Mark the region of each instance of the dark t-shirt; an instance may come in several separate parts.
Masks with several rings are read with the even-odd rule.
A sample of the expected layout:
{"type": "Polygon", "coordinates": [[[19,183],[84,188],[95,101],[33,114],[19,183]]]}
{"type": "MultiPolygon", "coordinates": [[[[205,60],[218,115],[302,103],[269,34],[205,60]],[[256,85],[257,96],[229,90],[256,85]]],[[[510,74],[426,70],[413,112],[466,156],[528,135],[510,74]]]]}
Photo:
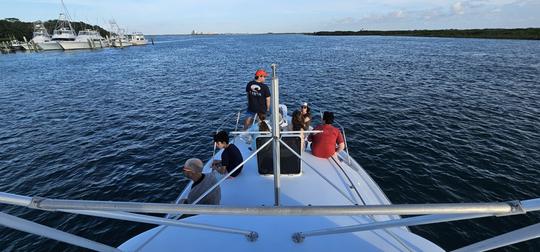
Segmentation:
{"type": "MultiPolygon", "coordinates": [[[[223,150],[221,157],[221,161],[223,166],[226,166],[227,172],[229,172],[233,170],[237,166],[244,161],[240,151],[239,150],[234,144],[229,144],[229,146],[223,150]]],[[[230,176],[235,177],[239,175],[243,168],[243,166],[242,166],[232,174],[230,176]]]]}
{"type": "Polygon", "coordinates": [[[267,109],[266,104],[266,98],[270,96],[270,92],[269,88],[266,84],[257,82],[253,80],[248,83],[246,87],[246,91],[248,95],[248,111],[255,113],[261,112],[266,113],[267,109]]]}

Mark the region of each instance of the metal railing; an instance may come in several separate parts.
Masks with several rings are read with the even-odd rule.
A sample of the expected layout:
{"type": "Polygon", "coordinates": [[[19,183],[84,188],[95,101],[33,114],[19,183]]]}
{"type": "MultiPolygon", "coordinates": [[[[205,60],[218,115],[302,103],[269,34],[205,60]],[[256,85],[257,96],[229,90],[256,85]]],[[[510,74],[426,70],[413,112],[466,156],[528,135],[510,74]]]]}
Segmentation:
{"type": "Polygon", "coordinates": [[[524,201],[499,202],[487,203],[448,203],[424,204],[367,205],[359,206],[352,205],[334,206],[300,206],[272,207],[268,206],[258,207],[233,207],[218,205],[193,205],[165,203],[152,203],[108,201],[74,200],[54,199],[16,195],[2,192],[0,196],[0,203],[9,204],[50,211],[77,210],[112,211],[120,211],[144,213],[159,213],[163,214],[170,213],[202,214],[215,215],[252,215],[279,216],[283,215],[292,216],[344,216],[367,215],[413,215],[436,214],[472,214],[485,213],[501,216],[515,214],[522,214],[528,211],[540,211],[540,198],[524,201]],[[25,200],[21,201],[22,196],[25,200]]]}
{"type": "MultiPolygon", "coordinates": [[[[0,203],[9,204],[50,211],[59,211],[132,221],[164,225],[176,225],[186,227],[201,228],[205,230],[244,234],[248,239],[255,240],[257,236],[256,232],[212,226],[204,224],[183,223],[179,221],[143,215],[124,213],[117,211],[152,213],[176,213],[222,215],[283,216],[346,216],[369,215],[409,215],[428,214],[430,215],[343,227],[293,233],[292,237],[295,242],[301,242],[307,237],[378,229],[399,226],[409,226],[477,218],[489,216],[504,216],[525,213],[535,211],[540,211],[540,198],[522,201],[483,203],[414,204],[394,205],[334,206],[244,207],[232,207],[205,205],[192,205],[156,203],[74,200],[51,199],[38,197],[30,197],[6,193],[0,193],[0,203]]],[[[32,228],[23,229],[12,223],[22,223],[24,222],[2,214],[0,220],[0,224],[41,235],[44,232],[33,232],[35,225],[31,224],[32,228]]],[[[70,243],[88,248],[87,244],[83,246],[80,239],[61,232],[55,234],[54,239],[66,240],[70,243]]],[[[523,239],[533,237],[538,230],[538,226],[534,225],[518,234],[515,238],[523,239]]],[[[496,239],[487,244],[509,244],[516,241],[504,235],[504,243],[496,239]]]]}

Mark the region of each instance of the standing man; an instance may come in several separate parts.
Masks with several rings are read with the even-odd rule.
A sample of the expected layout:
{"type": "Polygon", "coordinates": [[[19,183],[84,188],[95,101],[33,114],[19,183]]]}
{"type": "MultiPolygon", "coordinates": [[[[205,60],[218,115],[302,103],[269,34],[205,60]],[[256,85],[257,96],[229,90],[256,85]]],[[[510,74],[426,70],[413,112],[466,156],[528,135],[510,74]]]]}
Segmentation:
{"type": "Polygon", "coordinates": [[[268,75],[262,68],[256,71],[254,80],[251,81],[247,84],[246,89],[248,103],[248,107],[246,113],[246,118],[244,122],[244,130],[247,130],[251,125],[253,121],[254,116],[258,113],[265,113],[269,112],[270,108],[270,96],[271,96],[269,88],[265,83],[264,85],[265,79],[268,75]]]}

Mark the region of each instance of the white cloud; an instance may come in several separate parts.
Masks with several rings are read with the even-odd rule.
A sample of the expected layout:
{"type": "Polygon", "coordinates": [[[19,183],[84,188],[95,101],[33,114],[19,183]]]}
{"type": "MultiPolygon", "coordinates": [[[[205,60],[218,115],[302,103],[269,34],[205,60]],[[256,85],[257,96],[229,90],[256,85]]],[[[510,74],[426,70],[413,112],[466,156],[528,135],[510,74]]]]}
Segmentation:
{"type": "Polygon", "coordinates": [[[462,2],[457,2],[452,5],[452,9],[453,13],[459,15],[463,15],[465,13],[464,10],[464,6],[462,2]]]}

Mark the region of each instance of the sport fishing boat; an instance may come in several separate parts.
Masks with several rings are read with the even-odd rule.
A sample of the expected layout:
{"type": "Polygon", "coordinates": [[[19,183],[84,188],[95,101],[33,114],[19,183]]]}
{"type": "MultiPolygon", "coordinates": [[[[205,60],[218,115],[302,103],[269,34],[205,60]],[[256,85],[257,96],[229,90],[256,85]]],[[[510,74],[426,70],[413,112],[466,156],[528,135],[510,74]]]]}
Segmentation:
{"type": "Polygon", "coordinates": [[[100,35],[98,31],[90,29],[80,30],[78,35],[74,41],[57,41],[64,50],[92,49],[104,48],[109,46],[108,41],[100,35]]]}
{"type": "Polygon", "coordinates": [[[124,34],[126,33],[125,29],[119,27],[115,20],[110,20],[109,23],[111,27],[110,38],[110,45],[113,47],[119,48],[128,47],[133,45],[129,38],[124,34]]]}
{"type": "Polygon", "coordinates": [[[145,38],[143,34],[144,33],[136,32],[129,35],[128,34],[128,39],[130,43],[134,46],[147,45],[148,43],[148,42],[145,38]]]}
{"type": "Polygon", "coordinates": [[[74,41],[77,37],[69,19],[68,15],[61,12],[55,28],[53,32],[53,35],[50,41],[45,41],[37,45],[42,50],[63,50],[63,49],[59,42],[64,41],[74,41]]]}
{"type": "Polygon", "coordinates": [[[37,21],[33,23],[34,28],[33,37],[29,42],[21,44],[25,51],[26,50],[33,50],[38,49],[39,45],[46,42],[50,42],[51,38],[47,30],[42,21],[37,21]]]}
{"type": "MultiPolygon", "coordinates": [[[[521,201],[484,203],[410,204],[392,204],[379,187],[360,165],[349,155],[344,128],[339,124],[347,148],[335,157],[324,159],[313,156],[308,146],[304,151],[301,145],[303,134],[317,134],[321,131],[284,131],[279,126],[279,80],[276,73],[276,66],[272,64],[272,105],[271,132],[234,131],[232,141],[241,151],[244,161],[224,176],[191,204],[183,204],[193,183],[188,184],[178,197],[175,204],[52,199],[0,193],[0,203],[23,206],[43,210],[63,212],[153,224],[158,226],[129,239],[116,248],[0,212],[0,225],[40,235],[97,251],[192,251],[330,251],[336,250],[377,251],[445,251],[440,247],[426,239],[411,232],[409,226],[494,216],[521,214],[540,210],[540,198],[521,201]],[[218,185],[221,189],[221,205],[196,205],[218,185]],[[227,179],[243,165],[242,173],[233,179],[227,179]],[[159,218],[154,214],[167,214],[159,218]],[[154,213],[153,217],[142,213],[154,213]],[[413,217],[401,218],[408,215],[417,215],[413,217]]],[[[540,237],[540,222],[484,241],[466,246],[455,251],[484,251],[540,237]]],[[[221,151],[215,152],[204,168],[206,172],[212,172],[211,165],[214,159],[219,159],[221,151]]],[[[236,130],[240,119],[240,111],[236,116],[236,130]]]]}

